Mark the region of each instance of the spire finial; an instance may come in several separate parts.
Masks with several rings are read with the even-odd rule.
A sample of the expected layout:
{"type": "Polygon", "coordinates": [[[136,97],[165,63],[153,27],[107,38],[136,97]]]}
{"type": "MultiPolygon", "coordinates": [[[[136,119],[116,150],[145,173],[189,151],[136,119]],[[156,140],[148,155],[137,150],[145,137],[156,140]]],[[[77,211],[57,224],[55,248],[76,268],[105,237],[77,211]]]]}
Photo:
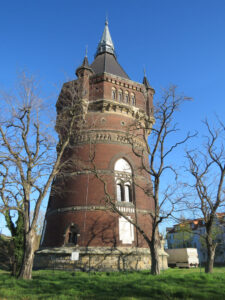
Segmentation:
{"type": "Polygon", "coordinates": [[[146,70],[145,66],[143,67],[144,77],[146,77],[146,70]]]}
{"type": "Polygon", "coordinates": [[[108,13],[106,12],[105,25],[108,25],[108,13]]]}
{"type": "Polygon", "coordinates": [[[143,69],[144,74],[143,83],[147,89],[151,88],[151,87],[146,76],[146,72],[145,65],[143,69]]]}
{"type": "Polygon", "coordinates": [[[85,50],[85,57],[89,56],[88,55],[88,45],[86,45],[85,50]]]}
{"type": "Polygon", "coordinates": [[[104,53],[110,53],[114,55],[115,57],[114,45],[112,41],[108,26],[108,17],[106,16],[105,26],[104,31],[102,35],[102,37],[98,45],[97,51],[95,57],[99,54],[104,53]]]}

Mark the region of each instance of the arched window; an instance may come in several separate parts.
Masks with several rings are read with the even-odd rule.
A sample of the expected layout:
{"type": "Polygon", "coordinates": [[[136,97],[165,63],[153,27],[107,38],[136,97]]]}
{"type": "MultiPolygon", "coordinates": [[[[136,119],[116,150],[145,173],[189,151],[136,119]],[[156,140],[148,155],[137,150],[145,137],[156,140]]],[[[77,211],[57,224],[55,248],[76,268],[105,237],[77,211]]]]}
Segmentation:
{"type": "Polygon", "coordinates": [[[116,185],[116,198],[118,202],[132,202],[132,176],[132,171],[131,167],[127,161],[122,158],[120,158],[120,159],[116,161],[114,168],[116,185]]]}
{"type": "Polygon", "coordinates": [[[116,161],[114,169],[116,172],[120,172],[132,174],[132,172],[131,168],[129,164],[125,159],[121,158],[116,161]]]}
{"type": "Polygon", "coordinates": [[[136,101],[135,96],[132,92],[131,95],[131,103],[134,107],[136,105],[136,101]]]}
{"type": "Polygon", "coordinates": [[[115,100],[116,98],[116,90],[113,86],[112,91],[112,99],[115,100]]]}
{"type": "Polygon", "coordinates": [[[129,95],[127,91],[125,91],[125,103],[127,103],[128,105],[129,101],[129,95]]]}
{"type": "Polygon", "coordinates": [[[123,97],[122,90],[118,90],[118,101],[121,102],[123,101],[123,97]]]}

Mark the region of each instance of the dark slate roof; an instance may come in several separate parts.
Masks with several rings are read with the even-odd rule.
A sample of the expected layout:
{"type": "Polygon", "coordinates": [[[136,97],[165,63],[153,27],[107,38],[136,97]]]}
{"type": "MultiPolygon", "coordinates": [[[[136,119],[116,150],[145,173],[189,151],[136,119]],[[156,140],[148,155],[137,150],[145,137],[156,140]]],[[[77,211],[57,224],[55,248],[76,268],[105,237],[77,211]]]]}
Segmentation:
{"type": "Polygon", "coordinates": [[[100,74],[105,72],[128,79],[130,79],[129,77],[117,61],[114,55],[107,52],[103,52],[105,53],[98,54],[95,58],[94,62],[90,66],[92,69],[96,74],[100,74]]]}

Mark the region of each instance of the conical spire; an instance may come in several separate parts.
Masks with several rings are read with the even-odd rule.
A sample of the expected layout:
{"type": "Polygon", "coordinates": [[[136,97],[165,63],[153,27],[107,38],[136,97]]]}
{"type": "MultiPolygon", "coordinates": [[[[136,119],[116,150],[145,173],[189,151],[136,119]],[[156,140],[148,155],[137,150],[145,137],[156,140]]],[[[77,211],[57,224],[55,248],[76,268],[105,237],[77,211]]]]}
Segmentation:
{"type": "Polygon", "coordinates": [[[151,87],[146,76],[144,74],[143,83],[147,89],[151,88],[151,87]]]}
{"type": "Polygon", "coordinates": [[[143,84],[145,85],[146,89],[150,89],[151,87],[148,81],[148,77],[147,79],[145,68],[144,69],[144,73],[143,84]]]}
{"type": "Polygon", "coordinates": [[[79,78],[79,73],[80,71],[85,69],[91,71],[93,74],[93,71],[90,66],[88,61],[87,54],[86,54],[83,61],[82,65],[79,67],[77,69],[75,73],[79,78]]]}
{"type": "Polygon", "coordinates": [[[84,67],[89,67],[89,64],[87,56],[85,55],[83,62],[81,66],[84,67]]]}
{"type": "Polygon", "coordinates": [[[114,46],[113,42],[112,41],[108,26],[108,22],[106,19],[104,31],[102,35],[102,37],[98,45],[97,51],[95,57],[99,54],[106,52],[110,53],[114,55],[115,55],[114,46]]]}
{"type": "Polygon", "coordinates": [[[146,89],[150,89],[151,87],[148,80],[146,75],[146,71],[144,67],[144,73],[143,84],[145,85],[146,89]]]}

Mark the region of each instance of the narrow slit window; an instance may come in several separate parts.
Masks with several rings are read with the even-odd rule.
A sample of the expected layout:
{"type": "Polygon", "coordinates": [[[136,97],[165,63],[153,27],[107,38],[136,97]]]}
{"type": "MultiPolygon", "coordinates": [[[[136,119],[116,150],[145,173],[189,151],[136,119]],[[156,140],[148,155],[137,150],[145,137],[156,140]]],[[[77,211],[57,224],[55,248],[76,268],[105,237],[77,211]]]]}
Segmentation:
{"type": "Polygon", "coordinates": [[[136,101],[135,96],[134,94],[131,94],[131,103],[134,107],[136,105],[136,101]]]}
{"type": "Polygon", "coordinates": [[[123,196],[122,185],[121,184],[117,184],[117,201],[119,202],[123,201],[123,196]]]}
{"type": "Polygon", "coordinates": [[[115,88],[112,88],[112,99],[115,100],[116,98],[116,92],[115,88]]]}
{"type": "Polygon", "coordinates": [[[123,98],[122,91],[120,89],[118,93],[118,98],[119,102],[122,102],[123,98]]]}
{"type": "Polygon", "coordinates": [[[129,96],[128,92],[125,92],[125,103],[129,104],[127,103],[129,103],[129,96]]]}
{"type": "Polygon", "coordinates": [[[131,201],[131,197],[130,186],[129,185],[125,185],[124,187],[125,191],[125,202],[133,202],[131,201]]]}

